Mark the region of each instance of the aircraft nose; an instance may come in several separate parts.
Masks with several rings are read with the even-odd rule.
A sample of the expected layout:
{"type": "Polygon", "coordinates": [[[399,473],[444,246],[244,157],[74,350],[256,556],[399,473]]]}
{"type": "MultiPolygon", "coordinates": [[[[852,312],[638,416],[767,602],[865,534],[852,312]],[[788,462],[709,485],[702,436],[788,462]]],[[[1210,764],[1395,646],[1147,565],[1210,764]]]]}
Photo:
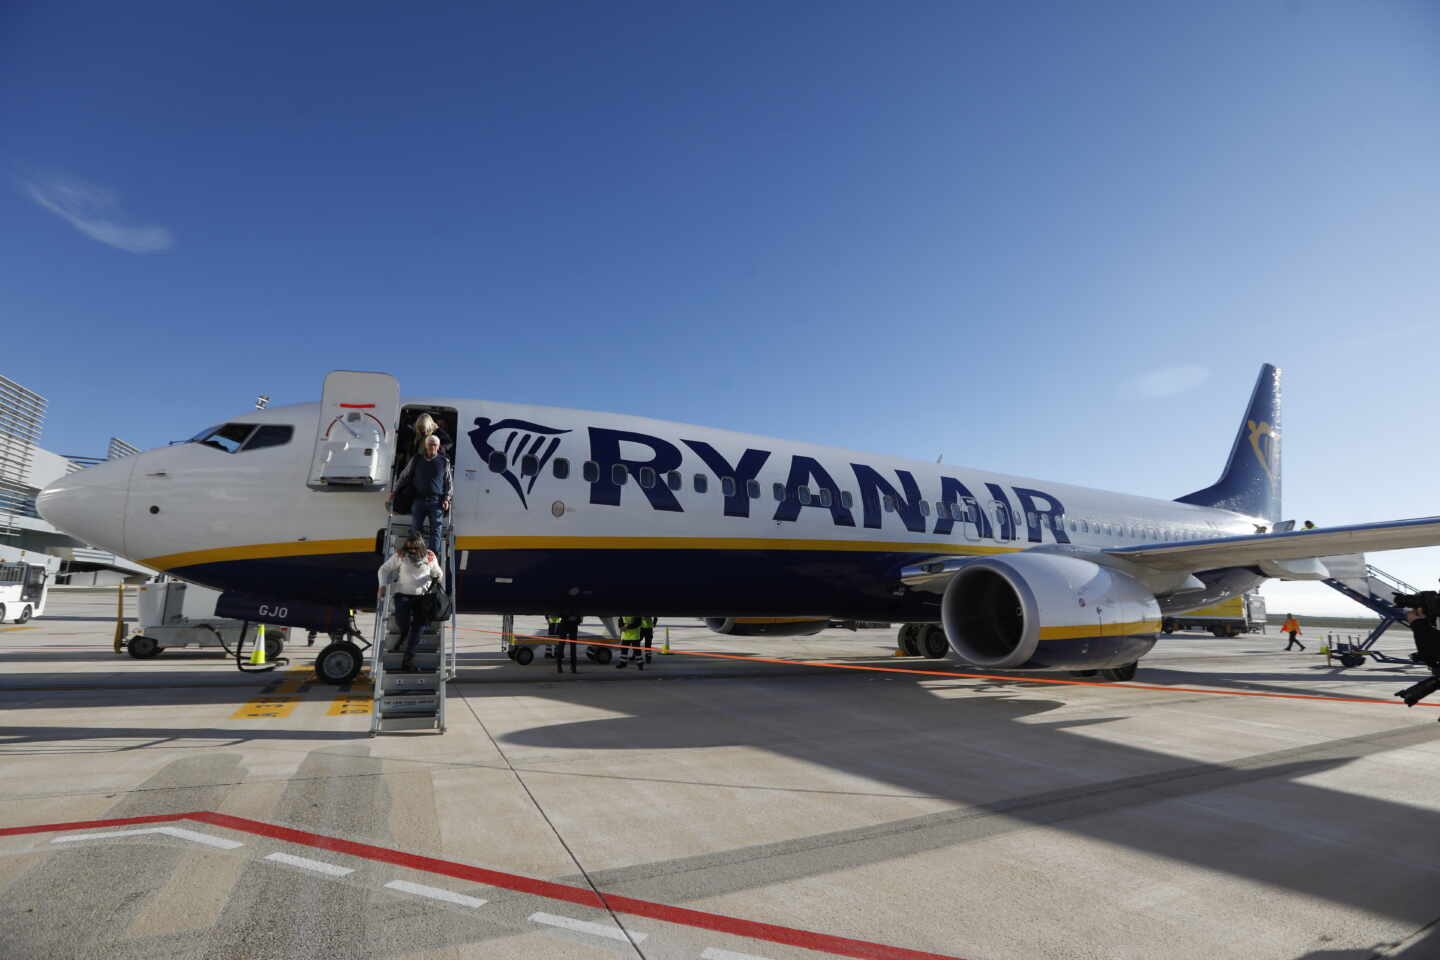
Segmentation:
{"type": "Polygon", "coordinates": [[[124,533],[126,509],[131,478],[137,457],[132,456],[95,465],[68,475],[44,488],[37,496],[36,507],[41,517],[64,532],[90,545],[122,555],[126,554],[124,533]]]}

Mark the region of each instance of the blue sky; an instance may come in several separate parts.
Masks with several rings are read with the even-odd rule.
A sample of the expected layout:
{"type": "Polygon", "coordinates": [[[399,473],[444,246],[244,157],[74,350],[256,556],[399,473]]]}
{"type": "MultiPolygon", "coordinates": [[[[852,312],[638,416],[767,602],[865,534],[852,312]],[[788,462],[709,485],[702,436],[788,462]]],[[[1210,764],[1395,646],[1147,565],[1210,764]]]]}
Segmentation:
{"type": "MultiPolygon", "coordinates": [[[[1260,362],[1284,368],[1286,513],[1325,524],[1434,514],[1436,324],[1440,280],[1440,9],[1431,3],[755,4],[61,4],[17,1],[0,9],[0,173],[0,318],[8,334],[0,371],[50,398],[45,447],[98,455],[111,434],[152,447],[248,408],[258,391],[284,402],[314,399],[329,368],[386,369],[406,390],[620,411],[981,467],[1169,498],[1210,483],[1221,465],[1260,362]]],[[[1440,550],[1376,557],[1410,579],[1434,585],[1440,550]]]]}

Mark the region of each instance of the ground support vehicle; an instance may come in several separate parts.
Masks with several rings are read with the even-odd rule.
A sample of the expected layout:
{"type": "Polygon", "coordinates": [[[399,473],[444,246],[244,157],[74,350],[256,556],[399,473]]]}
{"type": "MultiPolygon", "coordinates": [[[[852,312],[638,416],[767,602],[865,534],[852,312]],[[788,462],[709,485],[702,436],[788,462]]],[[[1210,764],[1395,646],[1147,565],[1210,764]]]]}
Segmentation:
{"type": "Polygon", "coordinates": [[[1162,618],[1162,632],[1168,634],[1184,630],[1207,630],[1217,637],[1235,637],[1248,632],[1266,632],[1266,608],[1264,599],[1259,593],[1249,593],[1235,596],[1216,604],[1183,614],[1175,614],[1162,618]]]}
{"type": "MultiPolygon", "coordinates": [[[[216,648],[233,657],[243,638],[253,640],[255,626],[242,620],[217,617],[215,613],[219,592],[174,579],[143,584],[138,593],[139,621],[134,633],[123,642],[122,647],[135,659],[148,659],[157,656],[166,649],[191,646],[203,648],[216,648]]],[[[289,635],[289,627],[270,625],[266,627],[266,658],[272,661],[281,655],[289,635]]]]}
{"type": "Polygon", "coordinates": [[[32,618],[43,614],[50,587],[59,568],[60,558],[48,554],[0,545],[0,623],[10,622],[23,625],[32,618]]]}

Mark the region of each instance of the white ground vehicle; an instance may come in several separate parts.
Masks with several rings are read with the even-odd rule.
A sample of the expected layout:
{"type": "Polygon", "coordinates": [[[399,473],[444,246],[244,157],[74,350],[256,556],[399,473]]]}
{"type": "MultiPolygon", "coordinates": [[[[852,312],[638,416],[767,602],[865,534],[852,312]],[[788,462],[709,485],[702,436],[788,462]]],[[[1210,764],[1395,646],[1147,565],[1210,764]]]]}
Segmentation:
{"type": "Polygon", "coordinates": [[[43,613],[51,584],[60,565],[60,558],[34,551],[24,551],[17,548],[0,546],[0,622],[24,623],[43,613]]]}
{"type": "MultiPolygon", "coordinates": [[[[191,646],[217,648],[232,656],[243,633],[253,642],[255,625],[244,621],[215,617],[215,611],[220,592],[177,580],[147,583],[141,586],[138,595],[139,623],[125,645],[131,656],[140,659],[153,658],[166,648],[191,646]]],[[[272,660],[280,656],[288,635],[288,627],[266,626],[266,657],[272,660]]]]}

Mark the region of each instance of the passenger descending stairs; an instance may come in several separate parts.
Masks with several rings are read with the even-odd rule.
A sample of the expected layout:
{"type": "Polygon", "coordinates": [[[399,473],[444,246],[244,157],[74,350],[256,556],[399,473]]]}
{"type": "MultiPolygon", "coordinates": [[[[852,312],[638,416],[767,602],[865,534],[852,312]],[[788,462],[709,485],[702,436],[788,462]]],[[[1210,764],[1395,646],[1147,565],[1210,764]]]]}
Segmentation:
{"type": "MultiPolygon", "coordinates": [[[[425,625],[414,656],[415,672],[398,672],[403,659],[402,640],[393,612],[394,583],[386,587],[376,615],[375,637],[383,638],[373,646],[371,667],[373,680],[371,736],[405,730],[435,730],[445,732],[446,683],[455,674],[455,616],[443,623],[425,625]]],[[[444,589],[455,599],[453,524],[446,524],[446,535],[440,546],[441,555],[436,558],[445,572],[444,589]]],[[[392,515],[387,529],[385,555],[387,559],[395,554],[411,529],[408,517],[392,515]]]]}
{"type": "Polygon", "coordinates": [[[1406,611],[1392,603],[1392,595],[1396,593],[1411,594],[1420,592],[1409,584],[1367,563],[1364,553],[1321,558],[1332,576],[1322,582],[1383,617],[1380,623],[1355,650],[1369,652],[1377,659],[1386,662],[1411,662],[1381,655],[1370,650],[1380,636],[1393,624],[1405,622],[1406,611]]]}

